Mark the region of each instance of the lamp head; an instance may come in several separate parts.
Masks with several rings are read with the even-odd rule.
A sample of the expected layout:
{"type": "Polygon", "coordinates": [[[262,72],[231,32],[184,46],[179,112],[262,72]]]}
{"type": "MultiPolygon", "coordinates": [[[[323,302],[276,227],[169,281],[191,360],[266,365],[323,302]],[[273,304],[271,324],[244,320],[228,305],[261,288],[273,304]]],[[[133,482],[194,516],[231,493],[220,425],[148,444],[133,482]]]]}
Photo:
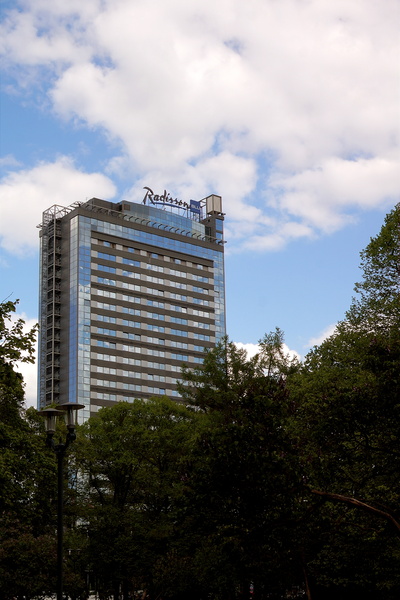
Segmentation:
{"type": "Polygon", "coordinates": [[[46,418],[45,426],[46,424],[46,432],[50,435],[54,435],[56,428],[56,417],[64,414],[63,411],[50,407],[49,407],[37,412],[46,418]]]}
{"type": "Polygon", "coordinates": [[[72,402],[69,402],[58,405],[60,412],[64,411],[67,412],[67,426],[69,430],[74,430],[76,426],[77,422],[77,411],[85,407],[85,405],[72,402]]]}

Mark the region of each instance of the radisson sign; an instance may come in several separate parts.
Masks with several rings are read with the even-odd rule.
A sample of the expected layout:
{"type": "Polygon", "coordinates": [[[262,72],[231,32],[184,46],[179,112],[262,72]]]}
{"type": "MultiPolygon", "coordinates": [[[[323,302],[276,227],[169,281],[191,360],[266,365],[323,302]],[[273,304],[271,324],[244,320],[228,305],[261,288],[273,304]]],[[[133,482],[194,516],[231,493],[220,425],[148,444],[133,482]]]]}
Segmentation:
{"type": "Polygon", "coordinates": [[[163,194],[161,195],[154,194],[153,190],[150,188],[145,186],[146,193],[143,200],[143,204],[146,204],[146,201],[152,204],[156,204],[171,205],[190,210],[191,213],[196,214],[200,216],[201,212],[201,206],[199,201],[190,200],[190,204],[184,201],[172,198],[172,196],[164,190],[163,194]]]}
{"type": "Polygon", "coordinates": [[[181,200],[176,199],[178,198],[173,199],[169,193],[167,193],[165,189],[162,195],[153,194],[155,193],[148,187],[144,187],[145,190],[147,190],[143,200],[143,204],[146,204],[146,200],[153,204],[159,203],[164,204],[170,204],[178,206],[184,208],[189,209],[189,204],[181,200]]]}

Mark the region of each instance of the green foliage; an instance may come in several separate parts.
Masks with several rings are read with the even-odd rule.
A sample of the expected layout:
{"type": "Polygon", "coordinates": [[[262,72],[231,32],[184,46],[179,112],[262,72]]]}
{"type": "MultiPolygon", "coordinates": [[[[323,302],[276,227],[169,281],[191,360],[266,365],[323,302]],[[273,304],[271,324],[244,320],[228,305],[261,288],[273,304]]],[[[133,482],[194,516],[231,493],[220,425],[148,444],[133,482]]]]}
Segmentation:
{"type": "MultiPolygon", "coordinates": [[[[56,586],[56,575],[55,571],[56,557],[56,547],[54,537],[47,535],[33,535],[22,523],[8,529],[6,536],[1,535],[0,552],[0,590],[1,598],[5,600],[11,600],[18,598],[42,600],[51,595],[56,586]]],[[[3,526],[0,533],[4,531],[3,526]]]]}
{"type": "Polygon", "coordinates": [[[37,327],[32,328],[30,332],[23,334],[24,322],[21,318],[12,325],[12,314],[16,309],[17,302],[0,303],[0,515],[0,597],[6,599],[23,596],[28,599],[34,596],[39,597],[54,590],[54,572],[51,565],[55,565],[54,514],[53,504],[55,497],[56,472],[54,458],[45,447],[43,423],[34,409],[23,410],[24,389],[22,376],[13,369],[16,361],[33,362],[34,340],[37,327]]]}
{"type": "Polygon", "coordinates": [[[380,233],[361,254],[364,279],[355,286],[360,298],[354,300],[349,311],[332,336],[309,353],[299,371],[288,378],[288,385],[293,399],[298,406],[291,430],[300,450],[305,484],[310,489],[318,490],[321,494],[308,499],[309,516],[306,552],[309,572],[317,588],[327,594],[330,587],[343,595],[346,589],[365,594],[372,593],[371,598],[395,598],[400,587],[399,568],[400,538],[396,537],[400,523],[400,326],[399,261],[399,210],[398,206],[387,217],[380,233]]]}
{"type": "Polygon", "coordinates": [[[102,409],[81,428],[75,445],[76,463],[82,474],[82,492],[86,507],[84,511],[85,525],[88,535],[90,555],[97,557],[92,566],[92,572],[96,576],[100,590],[115,589],[119,583],[129,587],[134,576],[141,588],[145,581],[148,588],[153,586],[154,566],[161,556],[165,555],[176,526],[176,505],[181,498],[185,487],[185,470],[196,421],[198,417],[195,413],[165,398],[146,401],[136,400],[132,403],[119,403],[109,408],[102,409]]]}
{"type": "Polygon", "coordinates": [[[253,582],[256,590],[261,590],[267,583],[271,591],[278,572],[284,571],[287,585],[295,574],[289,570],[286,553],[293,541],[297,494],[299,489],[296,471],[297,460],[287,433],[287,422],[293,409],[286,387],[286,374],[296,367],[282,354],[283,336],[278,330],[262,339],[260,353],[250,359],[232,343],[226,340],[208,353],[202,367],[192,371],[184,370],[181,393],[190,404],[204,413],[196,447],[192,455],[193,467],[189,481],[190,501],[184,518],[191,523],[190,536],[196,546],[191,549],[198,572],[199,582],[214,582],[213,593],[235,594],[245,582],[253,582]]]}
{"type": "Polygon", "coordinates": [[[361,253],[361,268],[363,272],[363,280],[354,286],[358,296],[354,299],[350,308],[346,315],[346,324],[355,328],[386,333],[393,327],[398,326],[400,318],[400,205],[399,203],[387,216],[379,234],[371,240],[367,247],[361,253]]]}
{"type": "Polygon", "coordinates": [[[25,322],[21,317],[11,325],[12,319],[12,313],[15,313],[19,300],[13,301],[7,301],[0,304],[0,363],[4,362],[12,365],[16,362],[34,362],[34,345],[38,328],[37,324],[28,332],[24,334],[24,328],[25,322]]]}
{"type": "MultiPolygon", "coordinates": [[[[180,405],[165,398],[116,404],[103,409],[80,428],[77,441],[69,449],[65,515],[65,590],[74,598],[85,592],[87,576],[102,596],[124,597],[141,588],[149,598],[229,600],[251,597],[258,600],[283,598],[305,590],[312,600],[348,599],[361,596],[367,600],[397,600],[400,587],[400,445],[400,359],[399,206],[388,215],[380,233],[361,254],[364,279],[355,288],[358,295],[333,336],[312,350],[301,365],[284,354],[283,334],[278,328],[260,340],[260,352],[250,359],[228,339],[206,354],[204,364],[194,370],[184,369],[180,391],[185,403],[180,405]],[[71,483],[75,472],[79,472],[76,489],[71,483]]],[[[8,325],[16,303],[2,303],[0,314],[0,515],[0,596],[8,600],[14,595],[37,596],[54,588],[54,506],[56,477],[54,456],[45,446],[41,420],[33,409],[23,412],[23,379],[13,370],[16,360],[32,360],[34,330],[25,337],[22,321],[8,325]]]]}
{"type": "Polygon", "coordinates": [[[4,423],[16,425],[20,417],[20,412],[23,406],[24,396],[24,386],[22,376],[14,370],[15,362],[34,362],[34,344],[38,325],[34,326],[28,333],[23,333],[25,322],[20,318],[12,324],[12,317],[16,310],[18,300],[14,302],[10,301],[0,303],[0,421],[4,423]]]}

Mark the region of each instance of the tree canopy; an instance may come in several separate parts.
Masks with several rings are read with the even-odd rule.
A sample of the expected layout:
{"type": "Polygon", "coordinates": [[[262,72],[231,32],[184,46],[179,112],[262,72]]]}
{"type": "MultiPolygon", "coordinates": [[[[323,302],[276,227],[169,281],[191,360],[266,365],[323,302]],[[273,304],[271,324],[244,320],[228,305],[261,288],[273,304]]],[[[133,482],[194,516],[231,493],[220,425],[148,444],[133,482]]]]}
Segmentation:
{"type": "MultiPolygon", "coordinates": [[[[283,334],[278,328],[260,339],[260,352],[251,359],[227,338],[206,354],[203,365],[182,369],[181,404],[164,397],[120,403],[102,409],[79,428],[77,440],[69,449],[65,488],[65,590],[75,600],[84,598],[90,587],[102,597],[126,600],[135,593],[152,600],[231,600],[332,599],[398,600],[400,587],[400,279],[399,206],[388,214],[381,230],[361,253],[362,280],[355,286],[356,296],[332,336],[311,350],[301,363],[285,355],[283,334]]],[[[5,302],[0,309],[0,565],[0,596],[5,599],[42,597],[54,591],[55,541],[55,459],[44,443],[43,422],[34,409],[23,410],[23,378],[14,370],[17,360],[33,361],[34,328],[25,334],[23,320],[12,321],[17,303],[5,302]]]]}

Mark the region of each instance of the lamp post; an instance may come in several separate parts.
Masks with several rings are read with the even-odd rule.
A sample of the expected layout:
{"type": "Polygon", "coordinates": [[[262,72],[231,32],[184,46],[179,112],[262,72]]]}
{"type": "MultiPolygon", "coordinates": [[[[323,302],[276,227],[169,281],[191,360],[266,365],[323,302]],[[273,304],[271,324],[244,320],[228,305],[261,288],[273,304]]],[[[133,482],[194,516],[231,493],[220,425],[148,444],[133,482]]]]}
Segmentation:
{"type": "Polygon", "coordinates": [[[53,408],[45,408],[38,413],[46,417],[46,445],[56,453],[57,457],[57,477],[58,483],[57,522],[57,600],[63,600],[63,466],[65,453],[68,447],[76,438],[75,428],[76,426],[76,416],[77,410],[84,408],[84,405],[68,402],[69,403],[60,404],[57,409],[53,408]],[[65,441],[56,443],[54,437],[56,430],[56,416],[65,415],[65,411],[67,414],[67,426],[68,430],[65,441]]]}

